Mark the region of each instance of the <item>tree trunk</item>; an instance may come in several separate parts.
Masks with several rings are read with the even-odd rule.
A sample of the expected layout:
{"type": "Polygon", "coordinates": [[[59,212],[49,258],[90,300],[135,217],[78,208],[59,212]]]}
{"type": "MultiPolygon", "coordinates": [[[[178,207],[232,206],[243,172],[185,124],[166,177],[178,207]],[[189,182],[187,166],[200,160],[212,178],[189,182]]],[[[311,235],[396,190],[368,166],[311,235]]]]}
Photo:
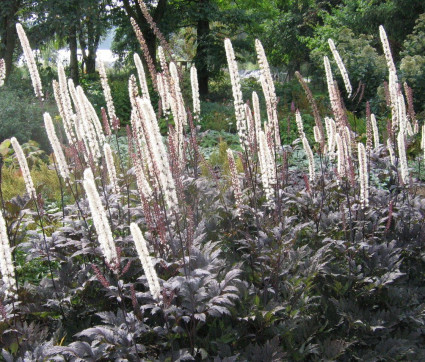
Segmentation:
{"type": "Polygon", "coordinates": [[[0,58],[4,58],[6,69],[6,80],[11,73],[13,68],[13,55],[16,44],[17,37],[16,26],[17,17],[16,14],[20,8],[21,2],[20,0],[17,0],[12,2],[10,9],[7,13],[3,13],[0,17],[0,35],[1,39],[0,46],[0,58]]]}
{"type": "Polygon", "coordinates": [[[209,93],[208,81],[210,76],[208,66],[209,43],[210,29],[210,23],[206,12],[202,5],[207,4],[210,0],[200,0],[200,10],[201,14],[197,22],[197,50],[195,58],[195,65],[198,72],[199,90],[201,98],[205,99],[209,93]]]}
{"type": "Polygon", "coordinates": [[[70,64],[71,78],[74,82],[75,85],[79,84],[78,58],[77,53],[77,37],[76,30],[75,26],[71,26],[70,33],[68,38],[70,51],[70,64]]]}

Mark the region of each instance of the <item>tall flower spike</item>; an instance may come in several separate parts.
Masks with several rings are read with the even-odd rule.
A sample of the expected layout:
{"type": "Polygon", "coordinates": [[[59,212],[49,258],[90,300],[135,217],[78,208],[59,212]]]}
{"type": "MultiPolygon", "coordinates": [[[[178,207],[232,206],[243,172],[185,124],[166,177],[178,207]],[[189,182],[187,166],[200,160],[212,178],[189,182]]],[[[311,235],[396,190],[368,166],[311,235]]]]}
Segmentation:
{"type": "Polygon", "coordinates": [[[150,97],[146,79],[144,68],[141,60],[138,54],[134,52],[134,60],[136,67],[138,75],[140,86],[141,86],[142,96],[150,100],[150,97]]]}
{"type": "Polygon", "coordinates": [[[300,138],[304,138],[305,136],[304,130],[303,127],[303,123],[301,115],[298,109],[297,109],[295,113],[296,123],[300,137],[300,138]]]}
{"type": "Polygon", "coordinates": [[[64,153],[58,138],[56,134],[55,130],[50,114],[46,112],[44,115],[44,122],[46,131],[51,145],[58,165],[59,171],[63,179],[69,179],[69,170],[64,153]]]}
{"type": "Polygon", "coordinates": [[[16,284],[15,273],[9,241],[8,237],[7,232],[6,224],[2,214],[0,211],[0,270],[2,277],[3,282],[5,286],[5,295],[14,297],[15,295],[16,284]]]}
{"type": "Polygon", "coordinates": [[[269,146],[266,135],[264,131],[260,131],[259,138],[259,151],[258,153],[261,172],[261,177],[266,197],[269,203],[273,206],[274,204],[274,190],[273,186],[276,184],[276,168],[274,159],[272,151],[269,146]]]}
{"type": "Polygon", "coordinates": [[[227,155],[228,159],[232,185],[233,187],[236,204],[238,215],[240,215],[241,211],[242,199],[242,195],[240,181],[238,177],[238,175],[235,161],[232,150],[231,149],[227,149],[227,155]]]}
{"type": "Polygon", "coordinates": [[[159,281],[148,250],[146,241],[139,227],[134,223],[130,223],[130,229],[136,248],[140,260],[148,283],[149,289],[154,299],[159,300],[161,292],[159,281]]]}
{"type": "Polygon", "coordinates": [[[112,152],[110,145],[106,142],[104,145],[104,152],[106,164],[110,182],[112,186],[114,193],[119,194],[119,189],[116,171],[112,152]]]}
{"type": "Polygon", "coordinates": [[[260,67],[261,75],[260,79],[262,87],[266,102],[268,119],[269,124],[272,126],[275,145],[277,151],[280,147],[281,143],[280,139],[278,118],[277,111],[277,100],[273,81],[269,65],[264,49],[260,40],[256,39],[255,42],[255,46],[257,54],[257,59],[260,67]]]}
{"type": "Polygon", "coordinates": [[[333,112],[338,130],[340,130],[344,124],[344,121],[342,112],[342,108],[334,81],[332,72],[330,64],[328,57],[324,56],[324,65],[325,69],[329,95],[331,107],[333,112]]]}
{"type": "Polygon", "coordinates": [[[398,147],[399,158],[400,168],[400,172],[402,181],[405,185],[408,184],[409,179],[409,175],[407,159],[406,153],[405,140],[405,133],[401,131],[400,131],[397,137],[398,147]]]}
{"type": "Polygon", "coordinates": [[[89,168],[84,171],[84,180],[83,184],[86,192],[94,224],[98,237],[99,245],[106,260],[110,265],[117,260],[117,253],[111,229],[103,206],[95,185],[93,173],[89,168]]]}
{"type": "Polygon", "coordinates": [[[333,40],[329,38],[328,41],[331,50],[334,58],[338,67],[344,82],[345,87],[349,98],[351,97],[352,92],[352,88],[347,71],[338,51],[335,46],[333,40]]]}
{"type": "Polygon", "coordinates": [[[14,150],[19,163],[24,180],[26,187],[27,192],[29,196],[35,199],[36,197],[36,193],[33,182],[27,162],[23,151],[19,143],[15,137],[11,137],[11,143],[14,150]]]}
{"type": "Polygon", "coordinates": [[[33,86],[35,94],[39,99],[43,100],[44,98],[42,90],[42,86],[41,81],[35,60],[34,55],[25,32],[21,24],[17,23],[16,26],[18,36],[22,47],[29,71],[33,86]]]}
{"type": "Polygon", "coordinates": [[[245,147],[248,145],[246,121],[245,110],[241,88],[240,79],[238,71],[238,67],[236,61],[234,51],[230,39],[226,38],[224,44],[225,42],[225,48],[229,71],[230,78],[231,82],[234,101],[235,114],[236,118],[236,124],[241,144],[245,147]]]}
{"type": "Polygon", "coordinates": [[[112,99],[111,92],[108,82],[106,71],[106,70],[102,61],[100,61],[98,70],[99,72],[101,83],[103,89],[104,95],[106,102],[109,119],[112,124],[116,123],[116,116],[114,104],[112,99]]]}
{"type": "Polygon", "coordinates": [[[313,181],[315,177],[315,172],[314,157],[310,146],[308,141],[306,137],[302,137],[303,146],[309,163],[309,177],[310,181],[313,181]]]}
{"type": "Polygon", "coordinates": [[[0,59],[0,87],[4,85],[4,81],[6,76],[6,67],[4,59],[0,59]]]}
{"type": "Polygon", "coordinates": [[[192,93],[193,103],[193,112],[195,120],[199,121],[200,111],[200,104],[199,91],[199,87],[197,71],[196,67],[193,64],[190,70],[191,82],[192,93]]]}
{"type": "Polygon", "coordinates": [[[374,141],[374,146],[375,148],[379,147],[379,132],[375,115],[373,114],[371,114],[371,121],[373,133],[374,141]]]}
{"type": "Polygon", "coordinates": [[[362,143],[358,143],[358,151],[359,169],[360,191],[360,199],[362,208],[368,207],[369,202],[369,180],[367,166],[367,162],[366,151],[365,147],[362,143]]]}

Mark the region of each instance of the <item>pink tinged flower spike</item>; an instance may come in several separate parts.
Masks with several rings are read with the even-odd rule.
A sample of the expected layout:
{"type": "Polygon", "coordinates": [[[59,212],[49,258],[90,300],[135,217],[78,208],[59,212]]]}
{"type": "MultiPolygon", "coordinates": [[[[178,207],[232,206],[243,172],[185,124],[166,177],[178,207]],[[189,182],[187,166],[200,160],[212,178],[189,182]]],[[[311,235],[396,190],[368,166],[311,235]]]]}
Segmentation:
{"type": "Polygon", "coordinates": [[[6,77],[6,67],[4,59],[0,59],[0,87],[4,85],[4,81],[6,77]]]}
{"type": "Polygon", "coordinates": [[[366,147],[362,143],[358,143],[358,151],[359,169],[360,191],[360,197],[361,207],[364,208],[368,206],[369,202],[369,177],[367,167],[366,147]]]}
{"type": "Polygon", "coordinates": [[[377,124],[377,122],[376,118],[374,114],[371,114],[371,121],[373,133],[374,142],[374,146],[375,148],[379,147],[379,132],[377,124]]]}
{"type": "Polygon", "coordinates": [[[149,289],[154,299],[159,300],[161,294],[161,290],[158,277],[153,264],[152,259],[149,254],[149,253],[146,241],[139,227],[134,223],[130,223],[130,229],[136,248],[139,258],[142,264],[143,269],[148,283],[149,289]]]}
{"type": "Polygon", "coordinates": [[[306,137],[302,137],[303,146],[308,160],[309,166],[309,180],[312,181],[315,179],[315,169],[313,152],[312,151],[308,141],[306,137]]]}
{"type": "Polygon", "coordinates": [[[67,180],[70,177],[69,170],[64,153],[58,138],[56,134],[55,130],[50,114],[46,112],[43,116],[44,118],[44,122],[46,131],[51,145],[58,165],[59,171],[63,179],[67,180]]]}
{"type": "Polygon", "coordinates": [[[19,143],[15,137],[11,137],[11,143],[16,155],[24,180],[26,187],[27,192],[30,197],[36,199],[36,193],[32,178],[30,172],[24,153],[19,143]]]}
{"type": "Polygon", "coordinates": [[[98,70],[99,72],[101,83],[103,90],[108,112],[110,122],[116,125],[116,121],[117,117],[115,112],[115,108],[111,94],[111,91],[108,82],[107,73],[106,75],[106,70],[102,61],[100,61],[98,70]]]}
{"type": "Polygon", "coordinates": [[[196,67],[193,64],[190,70],[191,82],[192,93],[193,103],[193,112],[195,120],[199,120],[200,113],[201,109],[200,102],[199,89],[198,76],[196,67]]]}
{"type": "Polygon", "coordinates": [[[277,113],[277,101],[274,84],[269,65],[264,49],[260,40],[256,39],[255,42],[255,47],[256,49],[258,62],[260,67],[261,75],[260,79],[262,86],[263,92],[265,96],[269,124],[272,125],[275,145],[277,151],[280,147],[281,143],[280,139],[278,118],[277,113]]]}
{"type": "Polygon", "coordinates": [[[320,143],[322,143],[321,133],[319,128],[318,126],[314,126],[313,129],[314,136],[315,142],[320,143]]]}
{"type": "Polygon", "coordinates": [[[42,88],[41,80],[39,74],[35,60],[34,55],[25,32],[21,24],[17,22],[16,26],[17,32],[24,54],[26,60],[35,94],[40,100],[44,99],[42,88]]]}
{"type": "Polygon", "coordinates": [[[104,145],[104,152],[106,164],[110,182],[112,186],[112,188],[115,194],[119,194],[120,190],[118,183],[117,175],[112,151],[110,146],[107,142],[104,145]]]}
{"type": "Polygon", "coordinates": [[[99,245],[106,260],[110,265],[117,261],[117,256],[116,247],[114,242],[112,233],[106,214],[106,212],[103,206],[94,182],[94,177],[92,172],[89,168],[84,171],[84,178],[83,185],[88,199],[89,205],[92,215],[93,221],[98,237],[99,245]]]}
{"type": "Polygon", "coordinates": [[[236,202],[236,206],[238,211],[238,215],[240,215],[241,211],[241,205],[243,204],[242,200],[242,196],[240,180],[239,180],[235,161],[233,153],[231,149],[227,149],[227,155],[229,164],[229,168],[231,176],[231,180],[234,192],[236,202]]]}
{"type": "Polygon", "coordinates": [[[136,67],[140,85],[141,86],[142,96],[150,100],[150,97],[147,82],[145,73],[143,65],[141,60],[138,54],[134,52],[134,60],[136,67]]]}
{"type": "Polygon", "coordinates": [[[400,131],[397,137],[397,141],[399,157],[400,171],[401,177],[403,184],[408,184],[409,179],[409,175],[407,159],[406,153],[405,138],[405,133],[401,131],[400,131]]]}
{"type": "Polygon", "coordinates": [[[236,118],[236,124],[240,141],[242,146],[244,147],[248,146],[248,142],[246,122],[245,110],[241,88],[240,79],[238,71],[238,67],[236,61],[234,51],[230,39],[226,38],[224,42],[229,71],[230,78],[231,82],[234,101],[235,114],[236,118]]]}
{"type": "Polygon", "coordinates": [[[349,98],[351,97],[352,92],[352,88],[347,71],[338,51],[332,39],[329,38],[328,41],[330,48],[337,65],[343,79],[346,90],[349,98]]]}
{"type": "Polygon", "coordinates": [[[5,296],[16,297],[16,285],[15,272],[13,263],[11,250],[8,237],[7,232],[6,224],[2,214],[0,211],[0,271],[2,276],[2,280],[5,287],[5,296]]]}

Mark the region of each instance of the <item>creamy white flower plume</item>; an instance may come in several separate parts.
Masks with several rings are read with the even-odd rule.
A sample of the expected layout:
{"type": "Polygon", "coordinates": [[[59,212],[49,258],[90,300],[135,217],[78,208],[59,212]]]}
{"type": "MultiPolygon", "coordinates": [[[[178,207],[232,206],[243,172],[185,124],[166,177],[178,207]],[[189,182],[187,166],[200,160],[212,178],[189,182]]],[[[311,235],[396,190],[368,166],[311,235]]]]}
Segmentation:
{"type": "Polygon", "coordinates": [[[56,134],[55,130],[50,114],[46,112],[44,115],[44,122],[46,131],[56,159],[61,176],[65,179],[69,179],[69,170],[64,153],[58,138],[56,134]]]}
{"type": "Polygon", "coordinates": [[[305,136],[300,138],[302,138],[303,145],[309,164],[309,177],[310,181],[313,181],[315,177],[315,172],[314,157],[310,146],[308,141],[306,137],[305,136]]]}
{"type": "Polygon", "coordinates": [[[397,137],[397,145],[398,147],[399,161],[401,178],[404,184],[408,184],[409,179],[409,175],[407,159],[406,153],[405,138],[405,133],[401,131],[400,131],[397,137]]]}
{"type": "Polygon", "coordinates": [[[43,100],[44,96],[43,96],[41,80],[39,74],[35,60],[34,55],[25,32],[21,24],[17,23],[16,26],[18,36],[22,47],[29,71],[33,86],[35,94],[37,97],[43,100]]]}
{"type": "Polygon", "coordinates": [[[296,123],[300,137],[300,138],[304,138],[305,136],[303,125],[303,123],[301,115],[298,109],[297,109],[295,113],[296,123]]]}
{"type": "Polygon", "coordinates": [[[27,162],[23,151],[19,143],[15,137],[11,137],[11,143],[12,145],[19,163],[24,180],[26,187],[27,192],[29,196],[35,199],[36,197],[36,193],[33,182],[27,162]]]}
{"type": "Polygon", "coordinates": [[[111,94],[111,91],[108,82],[107,73],[106,75],[106,70],[102,61],[100,61],[98,70],[99,72],[101,83],[103,89],[104,95],[106,101],[107,109],[109,117],[109,120],[112,124],[113,125],[117,123],[116,120],[117,116],[116,118],[115,108],[111,94]]]}
{"type": "Polygon", "coordinates": [[[259,136],[259,148],[258,152],[259,160],[261,171],[261,177],[263,185],[264,190],[268,201],[273,207],[274,204],[274,187],[273,187],[276,183],[276,168],[275,161],[273,155],[273,151],[270,149],[265,132],[261,130],[259,136]]]}
{"type": "Polygon", "coordinates": [[[110,182],[112,186],[113,190],[116,194],[119,194],[120,189],[119,189],[116,171],[112,152],[110,145],[106,142],[104,145],[104,152],[106,164],[110,182]]]}
{"type": "Polygon", "coordinates": [[[367,167],[367,162],[366,151],[365,147],[362,143],[358,143],[358,153],[359,169],[360,191],[360,200],[362,208],[368,207],[369,202],[369,179],[367,167]]]}
{"type": "Polygon", "coordinates": [[[0,87],[4,85],[4,81],[6,76],[6,67],[4,59],[0,59],[0,87]]]}
{"type": "Polygon", "coordinates": [[[140,260],[148,283],[149,289],[154,299],[159,300],[161,294],[161,290],[157,274],[153,265],[152,260],[149,254],[146,241],[139,227],[134,223],[130,223],[130,229],[136,248],[140,260]]]}
{"type": "Polygon", "coordinates": [[[2,277],[3,282],[5,286],[5,295],[6,297],[10,296],[14,297],[16,294],[16,285],[15,272],[13,263],[11,250],[8,237],[7,232],[6,224],[2,214],[0,211],[0,270],[2,277]]]}
{"type": "Polygon", "coordinates": [[[277,99],[274,84],[269,65],[264,49],[260,40],[256,38],[255,42],[255,46],[257,54],[257,58],[261,73],[260,80],[265,98],[269,125],[272,126],[275,145],[277,151],[280,147],[281,143],[280,139],[278,118],[277,111],[277,99]]]}
{"type": "Polygon", "coordinates": [[[348,96],[349,97],[351,97],[352,92],[352,88],[347,71],[338,51],[335,46],[333,40],[329,38],[328,41],[331,50],[338,67],[342,76],[344,83],[348,96]]]}
{"type": "Polygon", "coordinates": [[[150,100],[149,90],[148,89],[147,82],[143,65],[141,60],[138,54],[134,52],[134,60],[136,67],[138,75],[140,86],[141,86],[142,96],[150,100]]]}
{"type": "Polygon", "coordinates": [[[256,135],[257,143],[259,139],[259,134],[262,128],[261,125],[261,119],[260,106],[259,99],[257,93],[253,90],[252,96],[253,110],[254,120],[256,135]]]}
{"type": "Polygon", "coordinates": [[[226,38],[224,44],[225,42],[225,48],[229,71],[230,78],[231,82],[234,101],[235,114],[236,118],[236,124],[240,141],[243,146],[244,147],[248,145],[248,141],[245,110],[241,88],[240,79],[238,71],[238,67],[235,58],[234,51],[230,39],[226,38]]]}
{"type": "Polygon", "coordinates": [[[374,139],[374,146],[375,148],[379,147],[379,132],[375,115],[373,114],[371,114],[371,121],[373,133],[374,139]]]}
{"type": "Polygon", "coordinates": [[[194,118],[198,120],[199,119],[200,111],[201,111],[200,106],[199,86],[198,79],[197,70],[196,68],[193,64],[190,70],[191,82],[192,93],[193,103],[193,110],[194,118]]]}
{"type": "Polygon", "coordinates": [[[98,237],[99,244],[106,261],[110,264],[117,261],[117,253],[112,233],[106,214],[106,212],[103,206],[94,182],[94,177],[90,169],[86,169],[84,172],[84,180],[83,184],[88,200],[94,224],[98,237]]]}

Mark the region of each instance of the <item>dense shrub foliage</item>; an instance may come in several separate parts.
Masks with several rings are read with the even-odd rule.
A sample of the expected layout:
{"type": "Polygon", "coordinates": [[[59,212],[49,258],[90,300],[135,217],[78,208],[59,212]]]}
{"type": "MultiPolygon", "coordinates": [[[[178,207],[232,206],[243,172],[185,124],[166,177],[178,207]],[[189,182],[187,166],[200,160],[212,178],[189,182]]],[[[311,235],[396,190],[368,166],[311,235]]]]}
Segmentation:
{"type": "MultiPolygon", "coordinates": [[[[326,119],[326,134],[318,129],[325,114],[316,119],[317,128],[303,127],[301,115],[296,109],[277,125],[277,138],[285,144],[277,148],[273,122],[274,90],[267,81],[267,61],[259,56],[268,114],[262,114],[235,100],[236,130],[243,142],[238,143],[236,134],[222,139],[216,152],[204,152],[212,147],[209,133],[200,127],[201,115],[177,111],[183,100],[177,86],[171,92],[176,103],[158,122],[150,102],[130,85],[132,115],[127,137],[119,136],[119,122],[104,113],[104,130],[89,133],[99,124],[81,87],[77,89],[70,116],[64,107],[61,111],[66,134],[62,141],[49,137],[56,154],[49,167],[30,161],[33,177],[36,170],[57,171],[58,194],[52,196],[38,188],[35,195],[23,194],[8,200],[2,194],[1,262],[5,258],[7,238],[13,251],[16,285],[9,286],[3,273],[0,326],[3,358],[7,361],[188,360],[241,361],[318,360],[425,360],[424,322],[425,290],[423,285],[425,266],[425,187],[421,167],[424,142],[409,101],[407,107],[397,81],[390,81],[391,103],[377,128],[370,113],[359,128],[355,128],[349,113],[343,106],[328,75],[332,109],[325,112],[334,116],[339,131],[326,119]],[[111,144],[114,159],[106,152],[97,157],[95,145],[111,144]],[[261,120],[254,128],[255,121],[240,123],[241,114],[261,120]],[[287,130],[298,136],[294,142],[284,142],[287,130]],[[62,176],[64,156],[70,176],[62,176]],[[76,131],[76,141],[66,140],[71,131],[76,131]],[[82,133],[78,122],[82,122],[88,133],[82,133]],[[161,121],[165,139],[159,133],[161,121]],[[186,125],[180,120],[187,115],[186,125]]],[[[28,177],[14,139],[15,156],[1,169],[4,177],[18,160],[28,190],[28,177]]],[[[173,86],[180,84],[173,63],[162,63],[164,77],[173,86]]],[[[235,99],[240,92],[226,41],[235,99]]],[[[103,85],[109,113],[114,102],[103,85]]],[[[11,154],[6,143],[1,149],[6,161],[11,154]]],[[[226,125],[228,120],[218,119],[216,123],[226,125]]],[[[59,98],[59,106],[65,107],[64,98],[59,98]]]]}

